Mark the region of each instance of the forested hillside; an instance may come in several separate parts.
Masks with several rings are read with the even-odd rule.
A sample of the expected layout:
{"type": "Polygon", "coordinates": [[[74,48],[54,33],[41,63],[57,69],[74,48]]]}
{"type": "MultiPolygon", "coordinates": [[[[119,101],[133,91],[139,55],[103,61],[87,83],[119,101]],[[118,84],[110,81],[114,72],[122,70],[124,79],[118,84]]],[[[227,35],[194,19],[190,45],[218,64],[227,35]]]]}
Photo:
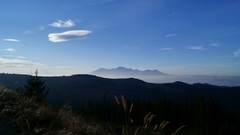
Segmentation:
{"type": "MultiPolygon", "coordinates": [[[[220,101],[223,105],[236,107],[240,105],[240,100],[239,98],[240,94],[239,87],[232,87],[218,86],[207,84],[195,84],[191,85],[186,83],[180,82],[157,84],[151,83],[147,83],[143,81],[136,79],[132,78],[124,79],[111,79],[103,78],[91,75],[75,75],[71,76],[51,77],[42,77],[46,85],[49,90],[48,97],[48,101],[53,104],[61,104],[70,103],[78,106],[81,102],[85,102],[89,100],[101,100],[104,96],[109,102],[114,100],[114,95],[124,95],[129,99],[137,100],[150,101],[158,100],[160,97],[165,96],[173,101],[192,100],[198,97],[207,97],[211,96],[220,101]]],[[[23,87],[27,77],[29,77],[28,75],[6,74],[0,74],[0,83],[4,84],[5,86],[14,90],[23,87]]]]}

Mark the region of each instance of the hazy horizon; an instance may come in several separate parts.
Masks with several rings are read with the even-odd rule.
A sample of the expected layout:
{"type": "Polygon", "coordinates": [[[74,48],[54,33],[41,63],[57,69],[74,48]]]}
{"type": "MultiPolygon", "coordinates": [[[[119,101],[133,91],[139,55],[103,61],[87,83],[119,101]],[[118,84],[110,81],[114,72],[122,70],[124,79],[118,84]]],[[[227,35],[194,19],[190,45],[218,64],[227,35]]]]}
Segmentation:
{"type": "MultiPolygon", "coordinates": [[[[167,74],[162,72],[158,70],[142,70],[129,68],[123,67],[115,67],[117,68],[112,68],[108,69],[104,68],[100,68],[96,70],[89,73],[78,74],[64,75],[39,75],[42,77],[64,77],[76,75],[84,75],[82,76],[89,75],[94,75],[94,76],[106,78],[111,79],[123,79],[132,78],[139,79],[146,82],[151,83],[159,83],[157,84],[167,83],[182,82],[190,84],[194,84],[198,83],[215,85],[220,86],[239,86],[240,84],[240,76],[233,76],[205,75],[177,75],[167,74]]],[[[15,74],[18,75],[35,75],[35,71],[30,74],[15,74]]],[[[10,74],[8,73],[0,73],[1,74],[10,74]]]]}

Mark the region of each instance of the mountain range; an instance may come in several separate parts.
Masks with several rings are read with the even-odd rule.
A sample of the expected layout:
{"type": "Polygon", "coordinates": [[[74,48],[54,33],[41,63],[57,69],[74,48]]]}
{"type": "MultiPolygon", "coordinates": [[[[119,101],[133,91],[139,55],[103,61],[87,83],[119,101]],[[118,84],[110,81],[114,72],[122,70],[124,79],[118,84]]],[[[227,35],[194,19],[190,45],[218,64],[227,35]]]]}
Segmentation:
{"type": "Polygon", "coordinates": [[[119,67],[110,69],[102,68],[101,68],[94,71],[89,74],[103,75],[120,76],[126,76],[130,77],[139,76],[154,76],[167,75],[169,74],[166,74],[157,70],[146,70],[142,71],[137,69],[128,68],[124,67],[119,67]]]}
{"type": "Polygon", "coordinates": [[[94,71],[90,73],[90,74],[108,78],[137,78],[143,80],[147,82],[154,83],[166,83],[180,81],[191,84],[198,83],[206,83],[214,85],[225,86],[240,86],[240,76],[223,76],[217,75],[213,76],[209,75],[173,75],[161,72],[162,71],[156,70],[146,70],[140,71],[142,70],[128,68],[124,67],[119,67],[110,69],[102,68],[101,68],[94,71]]]}

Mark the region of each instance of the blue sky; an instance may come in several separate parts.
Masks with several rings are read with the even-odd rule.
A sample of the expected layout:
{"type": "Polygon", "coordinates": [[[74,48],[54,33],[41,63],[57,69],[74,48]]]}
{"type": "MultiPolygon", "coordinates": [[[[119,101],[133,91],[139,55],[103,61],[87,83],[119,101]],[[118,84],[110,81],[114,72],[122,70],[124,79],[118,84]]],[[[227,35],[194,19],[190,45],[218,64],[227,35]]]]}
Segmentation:
{"type": "Polygon", "coordinates": [[[40,75],[66,75],[88,73],[100,68],[115,68],[119,66],[142,70],[149,69],[156,69],[169,74],[182,75],[240,75],[240,0],[200,0],[196,1],[188,0],[43,0],[39,1],[27,0],[23,1],[15,0],[0,1],[0,72],[11,73],[32,74],[37,68],[40,75]]]}

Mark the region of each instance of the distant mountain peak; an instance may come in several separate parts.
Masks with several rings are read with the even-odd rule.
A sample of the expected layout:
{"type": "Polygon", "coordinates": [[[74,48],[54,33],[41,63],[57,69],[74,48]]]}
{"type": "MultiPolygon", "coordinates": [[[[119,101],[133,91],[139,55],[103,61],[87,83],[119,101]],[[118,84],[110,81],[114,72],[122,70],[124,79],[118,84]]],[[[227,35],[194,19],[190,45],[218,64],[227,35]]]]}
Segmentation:
{"type": "MultiPolygon", "coordinates": [[[[124,66],[120,66],[115,69],[128,69],[124,67],[122,67],[124,66]]],[[[114,69],[113,67],[112,69],[114,69]]]]}
{"type": "Polygon", "coordinates": [[[133,69],[120,66],[116,68],[112,68],[112,70],[133,70],[133,69]]]}
{"type": "Polygon", "coordinates": [[[167,74],[166,74],[155,69],[153,70],[142,70],[144,71],[136,69],[128,68],[122,66],[118,66],[120,67],[110,69],[102,68],[96,70],[91,73],[91,74],[98,75],[103,75],[120,76],[154,76],[165,75],[169,75],[167,74]]]}

